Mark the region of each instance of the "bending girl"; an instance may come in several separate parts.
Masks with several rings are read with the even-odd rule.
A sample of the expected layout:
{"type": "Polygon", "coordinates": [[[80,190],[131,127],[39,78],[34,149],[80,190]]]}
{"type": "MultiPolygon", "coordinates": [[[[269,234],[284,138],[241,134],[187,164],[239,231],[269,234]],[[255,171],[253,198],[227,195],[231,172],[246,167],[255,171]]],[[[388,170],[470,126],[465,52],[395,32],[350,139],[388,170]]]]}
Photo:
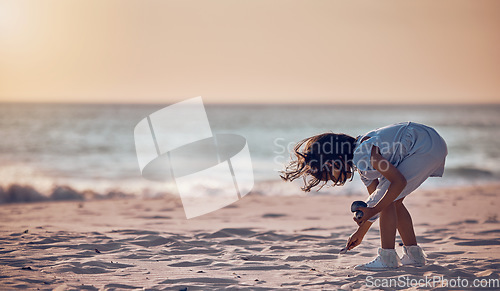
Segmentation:
{"type": "Polygon", "coordinates": [[[309,191],[318,185],[320,190],[329,180],[339,187],[352,179],[354,171],[358,172],[370,195],[366,201],[369,207],[359,208],[364,214],[362,218],[355,220],[359,228],[349,237],[346,246],[349,251],[360,244],[373,222],[380,217],[380,228],[381,246],[378,250],[378,256],[372,261],[354,268],[359,269],[377,270],[397,267],[401,265],[415,265],[420,266],[425,264],[425,257],[422,249],[418,246],[411,217],[403,202],[404,198],[415,190],[429,177],[439,177],[443,176],[447,147],[445,141],[433,128],[413,122],[403,122],[377,129],[355,138],[345,134],[326,133],[307,138],[299,142],[294,149],[295,159],[288,164],[281,177],[288,182],[301,177],[305,180],[303,191],[309,191]],[[404,242],[403,255],[400,260],[395,250],[396,229],[404,242]]]}

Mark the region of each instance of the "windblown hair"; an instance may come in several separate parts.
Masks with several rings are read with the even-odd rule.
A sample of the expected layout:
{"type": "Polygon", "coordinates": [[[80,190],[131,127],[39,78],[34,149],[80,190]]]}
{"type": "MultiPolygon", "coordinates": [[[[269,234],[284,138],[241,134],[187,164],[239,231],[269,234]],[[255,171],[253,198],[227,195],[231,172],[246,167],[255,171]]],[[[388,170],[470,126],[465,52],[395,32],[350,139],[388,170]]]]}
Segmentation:
{"type": "Polygon", "coordinates": [[[284,171],[281,171],[281,178],[286,181],[292,181],[301,177],[304,179],[304,186],[300,188],[305,192],[309,192],[314,187],[321,183],[319,182],[324,182],[317,190],[319,191],[331,179],[334,186],[340,186],[345,184],[347,180],[347,172],[351,174],[351,181],[353,176],[353,164],[352,160],[356,141],[354,137],[344,134],[325,133],[307,138],[297,143],[291,156],[291,161],[286,166],[284,171]],[[340,171],[340,175],[336,181],[332,175],[333,167],[340,171]],[[313,178],[307,180],[308,175],[313,178]],[[347,168],[351,169],[348,172],[347,168]],[[349,167],[344,166],[347,164],[349,167]],[[296,159],[292,155],[294,154],[296,159]]]}

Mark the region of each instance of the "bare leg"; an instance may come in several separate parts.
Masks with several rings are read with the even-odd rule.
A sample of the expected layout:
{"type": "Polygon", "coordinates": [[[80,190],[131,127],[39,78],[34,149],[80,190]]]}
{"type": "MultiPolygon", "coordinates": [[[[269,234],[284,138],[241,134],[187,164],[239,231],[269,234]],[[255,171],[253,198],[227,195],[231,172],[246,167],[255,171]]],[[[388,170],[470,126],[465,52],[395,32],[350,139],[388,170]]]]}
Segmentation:
{"type": "Polygon", "coordinates": [[[397,215],[394,201],[382,211],[380,215],[380,226],[381,244],[383,249],[395,249],[395,241],[397,222],[397,215]]]}
{"type": "Polygon", "coordinates": [[[394,202],[397,214],[397,229],[405,246],[417,245],[417,242],[414,230],[411,216],[406,208],[403,203],[403,199],[401,199],[395,202],[394,202]]]}

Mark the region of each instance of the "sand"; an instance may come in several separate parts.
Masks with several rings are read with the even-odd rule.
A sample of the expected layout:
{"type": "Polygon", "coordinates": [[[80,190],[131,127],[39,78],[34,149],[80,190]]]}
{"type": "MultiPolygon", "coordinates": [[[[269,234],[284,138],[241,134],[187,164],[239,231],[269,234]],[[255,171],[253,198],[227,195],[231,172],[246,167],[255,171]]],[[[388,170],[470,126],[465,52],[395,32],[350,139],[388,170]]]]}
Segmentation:
{"type": "MultiPolygon", "coordinates": [[[[351,201],[364,199],[365,194],[347,196],[317,195],[282,197],[272,197],[250,194],[236,203],[218,211],[186,221],[180,200],[172,198],[150,199],[130,199],[78,202],[50,202],[0,205],[0,289],[28,288],[44,290],[102,290],[159,289],[178,290],[249,289],[255,290],[280,288],[306,290],[327,289],[394,289],[387,279],[399,280],[399,289],[415,288],[418,280],[440,277],[449,280],[448,284],[455,282],[473,284],[475,278],[490,284],[499,281],[500,257],[499,184],[464,188],[431,190],[418,190],[407,198],[406,205],[412,214],[419,243],[428,254],[429,262],[425,267],[402,267],[395,270],[375,272],[353,270],[356,264],[367,262],[375,256],[379,244],[378,225],[374,225],[358,248],[343,255],[337,254],[355,228],[349,208],[351,201]]],[[[436,280],[435,285],[427,285],[425,289],[441,287],[436,280]]]]}

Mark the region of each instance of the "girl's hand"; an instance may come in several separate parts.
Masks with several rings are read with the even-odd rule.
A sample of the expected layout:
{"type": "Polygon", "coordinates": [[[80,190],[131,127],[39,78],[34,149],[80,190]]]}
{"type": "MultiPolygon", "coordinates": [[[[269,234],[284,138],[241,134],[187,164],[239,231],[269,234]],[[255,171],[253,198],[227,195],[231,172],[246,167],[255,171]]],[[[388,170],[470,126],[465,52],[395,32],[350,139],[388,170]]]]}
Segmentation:
{"type": "Polygon", "coordinates": [[[363,212],[363,217],[359,219],[358,220],[355,216],[353,219],[358,225],[358,226],[362,226],[366,221],[372,217],[377,214],[377,212],[374,208],[370,207],[360,207],[357,209],[363,212]]]}
{"type": "Polygon", "coordinates": [[[360,231],[359,229],[351,235],[348,240],[346,244],[346,248],[349,250],[353,249],[354,248],[359,245],[362,241],[366,232],[360,231]]]}

